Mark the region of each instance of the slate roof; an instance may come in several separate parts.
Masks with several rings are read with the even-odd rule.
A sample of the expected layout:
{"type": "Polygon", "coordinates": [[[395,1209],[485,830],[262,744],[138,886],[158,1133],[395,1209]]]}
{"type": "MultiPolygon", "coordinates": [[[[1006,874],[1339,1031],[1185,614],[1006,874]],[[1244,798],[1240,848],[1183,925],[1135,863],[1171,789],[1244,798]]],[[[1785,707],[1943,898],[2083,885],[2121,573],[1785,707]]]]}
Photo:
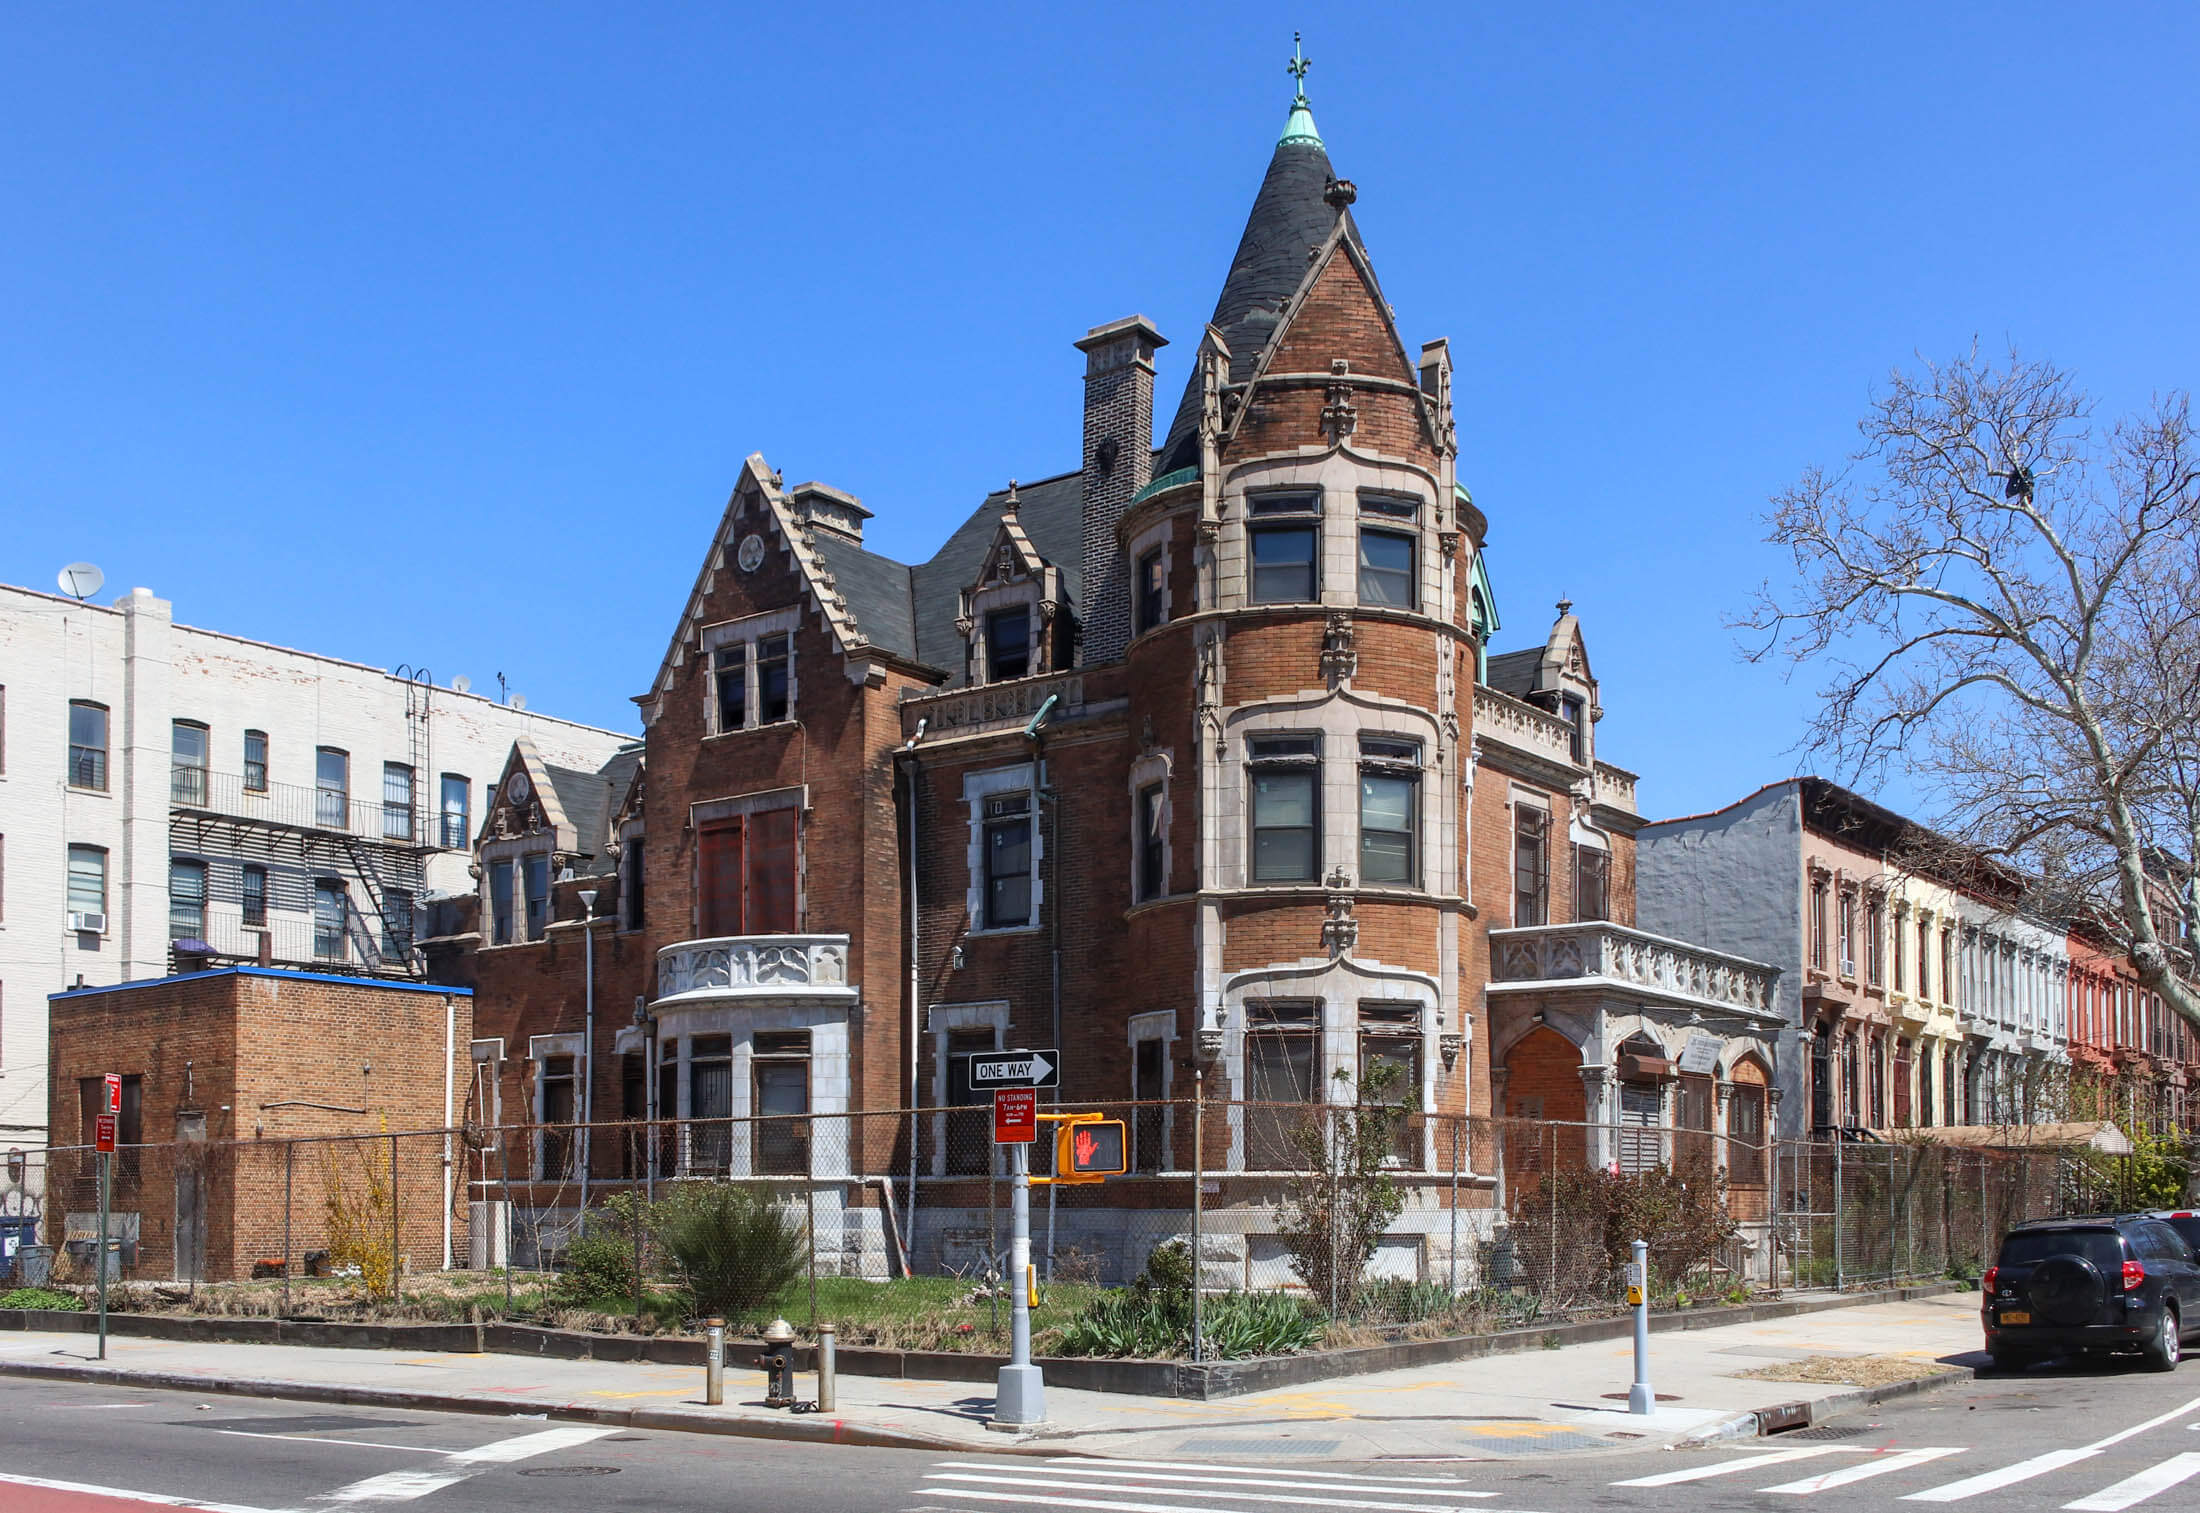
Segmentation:
{"type": "MultiPolygon", "coordinates": [[[[1276,329],[1282,305],[1296,292],[1307,271],[1310,253],[1327,239],[1339,215],[1322,197],[1334,174],[1327,153],[1319,143],[1279,141],[1250,213],[1210,323],[1221,330],[1231,352],[1231,382],[1248,380],[1276,329]]],[[[1154,469],[1157,476],[1198,462],[1196,427],[1200,404],[1196,369],[1188,381],[1154,469]]]]}
{"type": "Polygon", "coordinates": [[[609,819],[618,807],[642,762],[643,747],[638,743],[623,748],[594,772],[544,764],[543,769],[574,832],[578,850],[599,861],[605,861],[609,819]]]}
{"type": "Polygon", "coordinates": [[[1524,698],[1535,689],[1538,672],[1547,648],[1534,648],[1489,656],[1487,660],[1487,682],[1489,686],[1517,698],[1524,698]]]}
{"type": "Polygon", "coordinates": [[[849,612],[872,643],[896,655],[917,660],[917,640],[910,567],[824,531],[817,532],[817,549],[846,601],[849,612]]]}

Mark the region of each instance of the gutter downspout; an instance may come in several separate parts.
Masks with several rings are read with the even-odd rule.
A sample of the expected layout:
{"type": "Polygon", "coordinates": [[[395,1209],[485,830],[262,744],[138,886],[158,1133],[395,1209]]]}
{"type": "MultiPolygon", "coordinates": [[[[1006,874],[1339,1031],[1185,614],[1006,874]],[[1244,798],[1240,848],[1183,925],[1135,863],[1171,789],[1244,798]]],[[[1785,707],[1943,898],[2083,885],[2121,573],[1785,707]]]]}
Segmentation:
{"type": "Polygon", "coordinates": [[[446,1025],[444,1064],[444,1093],[442,1153],[442,1262],[444,1271],[451,1271],[453,1264],[452,1206],[453,1202],[453,1149],[451,1129],[454,1111],[455,1004],[451,996],[445,993],[446,1025]]]}
{"type": "Polygon", "coordinates": [[[907,828],[908,968],[909,1019],[907,1056],[910,1118],[906,1216],[902,1258],[905,1274],[912,1270],[917,1233],[920,1117],[916,1111],[920,1102],[921,988],[919,921],[918,812],[921,766],[913,751],[925,734],[929,717],[920,717],[914,732],[900,750],[908,787],[907,828]]]}
{"type": "Polygon", "coordinates": [[[581,1155],[579,1225],[584,1233],[587,1218],[592,1162],[595,1005],[593,971],[593,940],[594,906],[599,892],[589,888],[578,893],[584,907],[584,1078],[582,1091],[580,1151],[581,1155]]]}
{"type": "MultiPolygon", "coordinates": [[[[1053,842],[1047,850],[1049,886],[1055,891],[1052,906],[1048,909],[1050,944],[1051,1043],[1058,1051],[1061,1043],[1061,930],[1062,902],[1060,893],[1062,826],[1060,822],[1058,796],[1051,785],[1042,732],[1060,696],[1050,694],[1024,729],[1024,735],[1034,746],[1037,768],[1037,785],[1042,806],[1054,808],[1053,842]]],[[[1046,1279],[1051,1286],[1054,1269],[1058,1183],[1047,1184],[1046,1279]]],[[[1058,1089],[1047,1099],[1050,1107],[1059,1105],[1058,1089]]]]}

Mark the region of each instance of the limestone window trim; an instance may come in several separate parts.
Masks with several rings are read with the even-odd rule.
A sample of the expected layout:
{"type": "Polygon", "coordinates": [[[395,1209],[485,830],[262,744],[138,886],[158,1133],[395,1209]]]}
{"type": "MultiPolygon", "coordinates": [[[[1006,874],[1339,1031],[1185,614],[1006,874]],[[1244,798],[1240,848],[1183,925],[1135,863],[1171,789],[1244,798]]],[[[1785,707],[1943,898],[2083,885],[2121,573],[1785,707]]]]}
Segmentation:
{"type": "Polygon", "coordinates": [[[500,949],[538,944],[546,938],[553,923],[555,884],[559,874],[554,831],[544,830],[518,836],[485,840],[480,846],[477,859],[480,875],[481,949],[500,949]],[[530,859],[540,857],[545,883],[543,934],[530,936],[527,923],[527,870],[530,859]],[[499,866],[509,868],[510,939],[497,940],[496,887],[499,866]]]}
{"type": "Polygon", "coordinates": [[[483,1149],[494,1151],[502,1149],[503,1102],[502,1073],[506,1058],[504,1037],[475,1038],[470,1042],[469,1055],[473,1085],[480,1090],[483,1105],[480,1110],[488,1143],[483,1149]]]}
{"type": "Polygon", "coordinates": [[[1359,877],[1360,831],[1359,780],[1362,738],[1419,741],[1424,755],[1414,883],[1410,888],[1382,885],[1383,892],[1413,897],[1454,895],[1459,875],[1452,826],[1440,803],[1428,752],[1441,751],[1442,727],[1432,711],[1348,691],[1250,706],[1229,715],[1224,756],[1217,775],[1221,785],[1216,827],[1223,860],[1218,872],[1240,891],[1259,892],[1321,889],[1341,866],[1351,887],[1366,886],[1359,877]],[[1297,881],[1256,881],[1253,876],[1252,741],[1293,735],[1316,738],[1319,766],[1316,824],[1317,855],[1313,878],[1297,881]]]}
{"type": "Polygon", "coordinates": [[[1027,762],[965,775],[962,791],[968,822],[966,909],[970,937],[1008,936],[1037,933],[1042,927],[1045,906],[1044,885],[1045,832],[1041,822],[1036,763],[1027,762]],[[986,906],[985,838],[987,799],[1008,797],[1020,792],[1029,796],[1030,850],[1030,907],[1026,923],[996,927],[990,924],[986,906]]]}
{"type": "Polygon", "coordinates": [[[699,636],[702,694],[705,705],[704,740],[795,722],[799,705],[796,636],[800,621],[799,605],[704,626],[699,636]],[[786,639],[786,712],[782,719],[763,721],[761,680],[758,671],[758,642],[783,635],[786,639]],[[719,652],[738,648],[743,667],[744,724],[730,728],[723,725],[719,694],[719,652]]]}
{"type": "Polygon", "coordinates": [[[532,1071],[528,1100],[532,1122],[539,1127],[532,1134],[529,1153],[530,1171],[543,1171],[546,1135],[540,1127],[545,1118],[543,1067],[552,1057],[570,1057],[572,1061],[576,1116],[584,1104],[584,1080],[588,1075],[585,1036],[578,1032],[529,1036],[528,1064],[532,1071]]]}
{"type": "Polygon", "coordinates": [[[932,1040],[933,1086],[934,1107],[944,1110],[932,1116],[929,1167],[932,1177],[947,1176],[948,1113],[944,1112],[950,1087],[949,1044],[953,1030],[991,1029],[995,1050],[1004,1047],[1011,1006],[1005,999],[961,1004],[934,1004],[926,1012],[925,1033],[932,1040]]]}
{"type": "Polygon", "coordinates": [[[1027,666],[1021,677],[1041,676],[1056,671],[1051,654],[1051,627],[1058,611],[1046,602],[1041,582],[1035,578],[1026,577],[985,583],[965,593],[965,613],[957,627],[965,637],[968,662],[968,686],[976,687],[1010,679],[995,678],[991,669],[988,628],[992,614],[1022,606],[1028,615],[1027,666]]]}
{"type": "Polygon", "coordinates": [[[1236,468],[1223,483],[1212,577],[1216,607],[1253,606],[1251,533],[1256,527],[1255,501],[1266,495],[1318,491],[1315,602],[1335,610],[1360,609],[1358,562],[1360,524],[1378,519],[1362,509],[1362,498],[1416,499],[1421,504],[1417,520],[1394,519],[1377,524],[1412,536],[1416,543],[1413,577],[1415,608],[1407,611],[1366,604],[1368,611],[1446,623],[1451,611],[1451,590],[1445,576],[1456,560],[1441,551],[1442,487],[1433,472],[1412,463],[1343,447],[1320,453],[1254,459],[1236,468]]]}
{"type": "MultiPolygon", "coordinates": [[[[1134,1096],[1143,1099],[1157,1097],[1163,1101],[1159,1139],[1163,1160],[1157,1171],[1169,1170],[1168,1154],[1174,1151],[1174,1107],[1172,1101],[1175,1070],[1173,1048],[1177,1035],[1177,1013],[1173,1010],[1160,1010],[1130,1016],[1127,1027],[1127,1038],[1134,1075],[1140,1044],[1159,1040],[1164,1047],[1161,1057],[1161,1087],[1157,1090],[1133,1088],[1134,1096]]],[[[1129,1153],[1132,1170],[1140,1170],[1135,1149],[1129,1153]]],[[[1133,1120],[1134,1144],[1137,1123],[1133,1120]]]]}
{"type": "Polygon", "coordinates": [[[1173,601],[1173,520],[1164,518],[1140,533],[1131,541],[1128,558],[1133,574],[1132,590],[1134,622],[1134,639],[1166,625],[1179,616],[1173,601]],[[1140,565],[1147,556],[1157,554],[1159,596],[1158,609],[1151,622],[1141,628],[1136,625],[1137,601],[1143,585],[1139,575],[1140,565]]]}
{"type": "Polygon", "coordinates": [[[1172,839],[1173,807],[1171,788],[1173,750],[1161,749],[1141,755],[1131,763],[1127,788],[1131,798],[1129,819],[1133,874],[1132,901],[1133,907],[1173,897],[1174,864],[1172,839]],[[1161,888],[1149,896],[1140,892],[1137,883],[1146,847],[1158,848],[1161,888]],[[1161,792],[1155,818],[1157,834],[1149,836],[1140,833],[1140,795],[1157,784],[1161,792]]]}

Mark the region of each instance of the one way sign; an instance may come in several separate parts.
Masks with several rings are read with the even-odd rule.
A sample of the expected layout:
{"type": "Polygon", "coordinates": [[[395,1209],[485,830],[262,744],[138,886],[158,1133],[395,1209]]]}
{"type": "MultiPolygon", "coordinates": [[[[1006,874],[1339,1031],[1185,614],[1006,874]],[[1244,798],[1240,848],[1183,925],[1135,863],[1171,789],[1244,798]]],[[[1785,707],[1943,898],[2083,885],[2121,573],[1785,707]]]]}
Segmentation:
{"type": "Polygon", "coordinates": [[[1025,1050],[968,1053],[968,1085],[974,1091],[1013,1087],[1054,1088],[1058,1085],[1060,1056],[1057,1050],[1051,1048],[1037,1051],[1025,1050]]]}

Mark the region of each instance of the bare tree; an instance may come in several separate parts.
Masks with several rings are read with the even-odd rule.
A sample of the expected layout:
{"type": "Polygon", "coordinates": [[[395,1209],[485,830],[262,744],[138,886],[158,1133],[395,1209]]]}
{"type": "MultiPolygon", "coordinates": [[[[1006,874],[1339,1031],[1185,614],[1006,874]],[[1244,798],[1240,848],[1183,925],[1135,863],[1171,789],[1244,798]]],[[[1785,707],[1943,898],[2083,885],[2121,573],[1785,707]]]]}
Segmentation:
{"type": "Polygon", "coordinates": [[[2158,400],[2146,412],[2097,429],[2091,401],[2062,370],[2012,356],[2000,365],[1973,354],[1946,365],[1896,372],[1860,424],[1863,443],[1840,470],[1813,469],[1773,500],[1768,539],[1791,553],[1793,581],[1764,587],[1740,627],[1751,660],[1783,659],[1824,668],[1828,681],[1805,742],[1863,780],[1899,762],[1938,802],[1945,831],[2001,876],[2028,879],[2026,908],[2089,922],[2132,958],[2145,985],[2187,1020],[2200,1024],[2187,939],[2200,828],[2200,457],[2183,394],[2158,400]]]}

